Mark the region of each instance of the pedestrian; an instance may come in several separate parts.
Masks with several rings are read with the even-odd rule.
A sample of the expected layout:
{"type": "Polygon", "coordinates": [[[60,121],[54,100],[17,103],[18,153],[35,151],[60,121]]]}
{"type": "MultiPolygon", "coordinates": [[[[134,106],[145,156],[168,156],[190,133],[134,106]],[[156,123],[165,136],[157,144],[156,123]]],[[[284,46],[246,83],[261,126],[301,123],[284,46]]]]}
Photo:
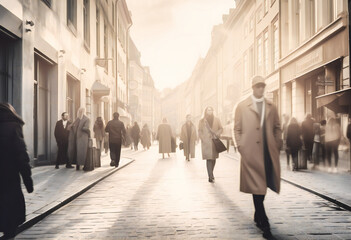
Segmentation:
{"type": "Polygon", "coordinates": [[[18,226],[25,222],[26,215],[25,212],[25,202],[21,186],[21,177],[28,193],[33,193],[33,181],[31,177],[31,168],[29,164],[29,157],[26,150],[26,145],[24,140],[22,126],[23,128],[24,123],[20,116],[16,112],[12,105],[5,103],[1,103],[0,106],[0,185],[0,232],[4,233],[3,239],[14,239],[16,232],[18,226]]]}
{"type": "Polygon", "coordinates": [[[314,136],[314,140],[312,154],[313,165],[313,169],[314,169],[318,168],[320,159],[321,141],[321,126],[320,122],[315,122],[313,126],[314,136]]]}
{"type": "Polygon", "coordinates": [[[238,150],[241,155],[240,191],[247,193],[253,194],[253,200],[255,208],[254,220],[257,226],[263,231],[263,237],[267,238],[271,237],[270,224],[264,208],[264,201],[267,190],[267,187],[278,193],[280,190],[280,164],[279,157],[282,144],[282,136],[279,117],[276,106],[271,102],[264,98],[265,82],[263,77],[259,76],[255,76],[252,80],[252,84],[253,94],[238,104],[235,111],[234,129],[235,143],[238,150]]]}
{"type": "Polygon", "coordinates": [[[298,169],[298,157],[299,149],[300,151],[302,145],[301,134],[301,129],[296,119],[297,118],[292,117],[288,126],[287,133],[287,146],[289,149],[290,154],[292,155],[293,171],[297,171],[298,169]]]}
{"type": "Polygon", "coordinates": [[[173,135],[172,132],[171,127],[168,123],[167,118],[163,118],[162,122],[158,127],[156,138],[159,142],[159,153],[162,153],[162,157],[164,160],[164,154],[167,153],[168,155],[168,157],[170,157],[171,147],[171,139],[173,135]]]}
{"type": "Polygon", "coordinates": [[[131,136],[132,132],[132,128],[129,123],[126,128],[125,146],[129,147],[130,145],[131,149],[132,151],[133,149],[133,141],[131,136]]]}
{"type": "Polygon", "coordinates": [[[287,168],[289,168],[290,164],[290,155],[289,148],[288,148],[286,143],[287,137],[287,131],[289,123],[289,115],[285,114],[283,114],[283,116],[284,122],[282,126],[283,148],[286,154],[287,162],[287,168]]]}
{"type": "Polygon", "coordinates": [[[325,166],[326,151],[325,144],[325,137],[326,127],[326,123],[327,123],[325,119],[320,121],[320,146],[322,154],[322,156],[320,160],[320,162],[323,161],[323,165],[325,166]]]}
{"type": "Polygon", "coordinates": [[[66,164],[66,168],[73,168],[70,161],[69,162],[68,153],[68,147],[69,129],[71,124],[72,123],[68,120],[69,116],[67,112],[63,112],[61,115],[62,119],[56,122],[54,133],[58,148],[58,151],[56,160],[56,164],[55,168],[58,169],[60,164],[66,164]]]}
{"type": "Polygon", "coordinates": [[[337,172],[338,160],[339,156],[338,152],[338,148],[340,143],[341,135],[341,129],[339,124],[337,120],[333,117],[331,117],[328,121],[327,126],[326,124],[325,140],[326,152],[328,163],[328,172],[331,172],[331,163],[332,155],[334,155],[335,164],[334,167],[333,172],[335,173],[337,172]]]}
{"type": "Polygon", "coordinates": [[[121,149],[123,138],[126,138],[126,130],[124,125],[122,121],[119,120],[119,113],[115,112],[113,115],[114,119],[108,122],[106,126],[105,131],[109,133],[109,144],[111,161],[110,165],[113,166],[118,167],[120,161],[121,149]]]}
{"type": "Polygon", "coordinates": [[[303,141],[305,150],[306,150],[305,154],[306,160],[312,161],[312,154],[314,137],[313,128],[314,121],[311,114],[310,113],[306,113],[305,119],[302,123],[301,128],[303,141]]]}
{"type": "Polygon", "coordinates": [[[144,150],[147,149],[149,149],[151,145],[151,134],[149,128],[147,124],[143,124],[145,125],[143,127],[140,136],[141,134],[141,143],[143,146],[144,150]]]}
{"type": "Polygon", "coordinates": [[[89,128],[90,124],[90,120],[85,114],[85,108],[79,108],[77,114],[77,118],[73,123],[70,128],[69,138],[68,155],[71,163],[76,163],[76,170],[80,170],[80,165],[85,165],[87,157],[88,146],[88,142],[90,137],[90,130],[89,128]]]}
{"type": "Polygon", "coordinates": [[[216,159],[219,157],[219,153],[216,150],[215,146],[213,142],[213,138],[215,137],[219,138],[223,131],[223,128],[219,118],[215,117],[213,108],[209,106],[205,109],[203,117],[199,122],[198,131],[199,137],[201,140],[202,157],[206,162],[208,177],[208,182],[214,183],[215,179],[213,172],[216,163],[216,159]]]}
{"type": "Polygon", "coordinates": [[[133,142],[135,152],[136,151],[138,150],[138,146],[140,138],[140,128],[137,122],[134,122],[134,124],[131,130],[131,135],[133,142]]]}
{"type": "Polygon", "coordinates": [[[93,127],[94,135],[94,136],[96,140],[97,149],[99,149],[101,155],[102,146],[103,148],[103,143],[105,136],[105,128],[104,123],[102,117],[97,117],[96,121],[95,122],[93,127]]]}
{"type": "Polygon", "coordinates": [[[108,138],[109,140],[109,134],[105,132],[104,139],[104,146],[105,154],[107,154],[109,149],[109,143],[108,138]]]}
{"type": "Polygon", "coordinates": [[[189,113],[186,117],[186,121],[182,126],[181,130],[180,139],[181,140],[183,144],[183,148],[185,159],[190,162],[190,158],[195,158],[195,145],[197,138],[196,128],[194,124],[192,122],[192,117],[189,113]]]}

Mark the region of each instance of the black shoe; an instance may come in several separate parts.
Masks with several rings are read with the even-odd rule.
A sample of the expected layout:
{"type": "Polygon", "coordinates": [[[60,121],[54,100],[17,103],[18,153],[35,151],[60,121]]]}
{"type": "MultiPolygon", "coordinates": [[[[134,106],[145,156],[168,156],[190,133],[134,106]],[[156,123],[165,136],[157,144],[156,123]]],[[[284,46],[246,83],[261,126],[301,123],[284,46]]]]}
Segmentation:
{"type": "Polygon", "coordinates": [[[274,239],[269,227],[267,228],[265,228],[261,231],[263,231],[263,235],[262,233],[263,238],[268,239],[274,239]]]}
{"type": "Polygon", "coordinates": [[[76,165],[76,169],[77,171],[80,170],[80,165],[76,165]]]}
{"type": "Polygon", "coordinates": [[[208,181],[212,183],[213,183],[213,181],[210,177],[208,181]]]}
{"type": "Polygon", "coordinates": [[[57,165],[56,164],[55,169],[59,169],[59,166],[57,165]]]}
{"type": "Polygon", "coordinates": [[[66,168],[75,168],[71,165],[66,165],[66,168]]]}

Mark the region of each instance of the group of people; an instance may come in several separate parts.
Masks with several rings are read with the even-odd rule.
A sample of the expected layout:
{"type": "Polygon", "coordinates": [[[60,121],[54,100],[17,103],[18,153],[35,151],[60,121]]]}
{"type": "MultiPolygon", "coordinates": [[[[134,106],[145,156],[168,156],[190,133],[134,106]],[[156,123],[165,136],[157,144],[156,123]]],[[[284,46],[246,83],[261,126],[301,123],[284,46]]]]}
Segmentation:
{"type": "Polygon", "coordinates": [[[144,124],[141,130],[137,122],[134,122],[134,124],[131,128],[128,124],[127,129],[127,133],[126,137],[125,146],[129,146],[136,151],[138,150],[139,141],[141,143],[144,149],[145,150],[150,148],[151,146],[151,132],[148,125],[144,124]]]}
{"type": "Polygon", "coordinates": [[[295,117],[290,118],[284,114],[283,134],[286,156],[287,154],[287,165],[290,166],[290,154],[292,158],[292,167],[293,171],[298,170],[299,166],[298,160],[299,152],[301,152],[300,156],[313,163],[314,168],[318,167],[321,162],[325,165],[325,159],[327,159],[328,165],[328,172],[337,172],[338,161],[339,157],[338,150],[342,134],[340,125],[337,119],[333,117],[329,118],[327,123],[326,119],[318,122],[313,119],[311,114],[307,113],[304,120],[300,125],[295,117]],[[332,171],[332,158],[334,156],[334,167],[332,171]]]}

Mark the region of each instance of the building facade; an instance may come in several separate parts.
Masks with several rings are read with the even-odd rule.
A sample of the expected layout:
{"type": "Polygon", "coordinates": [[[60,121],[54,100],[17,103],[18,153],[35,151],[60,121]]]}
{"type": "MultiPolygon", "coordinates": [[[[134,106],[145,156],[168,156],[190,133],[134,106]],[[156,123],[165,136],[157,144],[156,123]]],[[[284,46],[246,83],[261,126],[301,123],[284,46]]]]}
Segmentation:
{"type": "MultiPolygon", "coordinates": [[[[123,33],[127,35],[127,27],[117,33],[117,13],[119,8],[127,8],[124,0],[117,1],[113,0],[68,0],[62,1],[40,0],[28,1],[9,0],[0,2],[0,39],[1,43],[0,60],[7,64],[1,64],[1,101],[13,104],[15,108],[25,121],[24,130],[25,141],[33,164],[47,164],[55,161],[57,149],[55,139],[53,134],[56,121],[61,118],[61,112],[68,112],[71,120],[75,120],[77,111],[80,106],[86,108],[86,114],[91,120],[91,128],[97,116],[102,116],[106,121],[110,120],[113,112],[117,111],[118,99],[128,101],[118,90],[117,86],[126,89],[126,85],[118,85],[117,78],[118,67],[117,56],[124,55],[119,52],[117,37],[123,33]]],[[[119,15],[119,19],[125,19],[131,25],[130,16],[119,15]]]]}

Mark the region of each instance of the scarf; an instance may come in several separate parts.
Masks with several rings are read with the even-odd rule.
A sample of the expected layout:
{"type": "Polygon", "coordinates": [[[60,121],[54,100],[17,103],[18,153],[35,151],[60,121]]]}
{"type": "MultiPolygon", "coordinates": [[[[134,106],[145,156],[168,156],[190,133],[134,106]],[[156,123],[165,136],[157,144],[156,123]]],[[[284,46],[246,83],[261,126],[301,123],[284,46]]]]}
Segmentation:
{"type": "Polygon", "coordinates": [[[251,97],[254,104],[255,104],[257,110],[257,103],[261,103],[262,101],[262,110],[260,124],[261,128],[263,126],[265,111],[265,104],[264,97],[258,98],[256,98],[253,94],[251,97]]]}

